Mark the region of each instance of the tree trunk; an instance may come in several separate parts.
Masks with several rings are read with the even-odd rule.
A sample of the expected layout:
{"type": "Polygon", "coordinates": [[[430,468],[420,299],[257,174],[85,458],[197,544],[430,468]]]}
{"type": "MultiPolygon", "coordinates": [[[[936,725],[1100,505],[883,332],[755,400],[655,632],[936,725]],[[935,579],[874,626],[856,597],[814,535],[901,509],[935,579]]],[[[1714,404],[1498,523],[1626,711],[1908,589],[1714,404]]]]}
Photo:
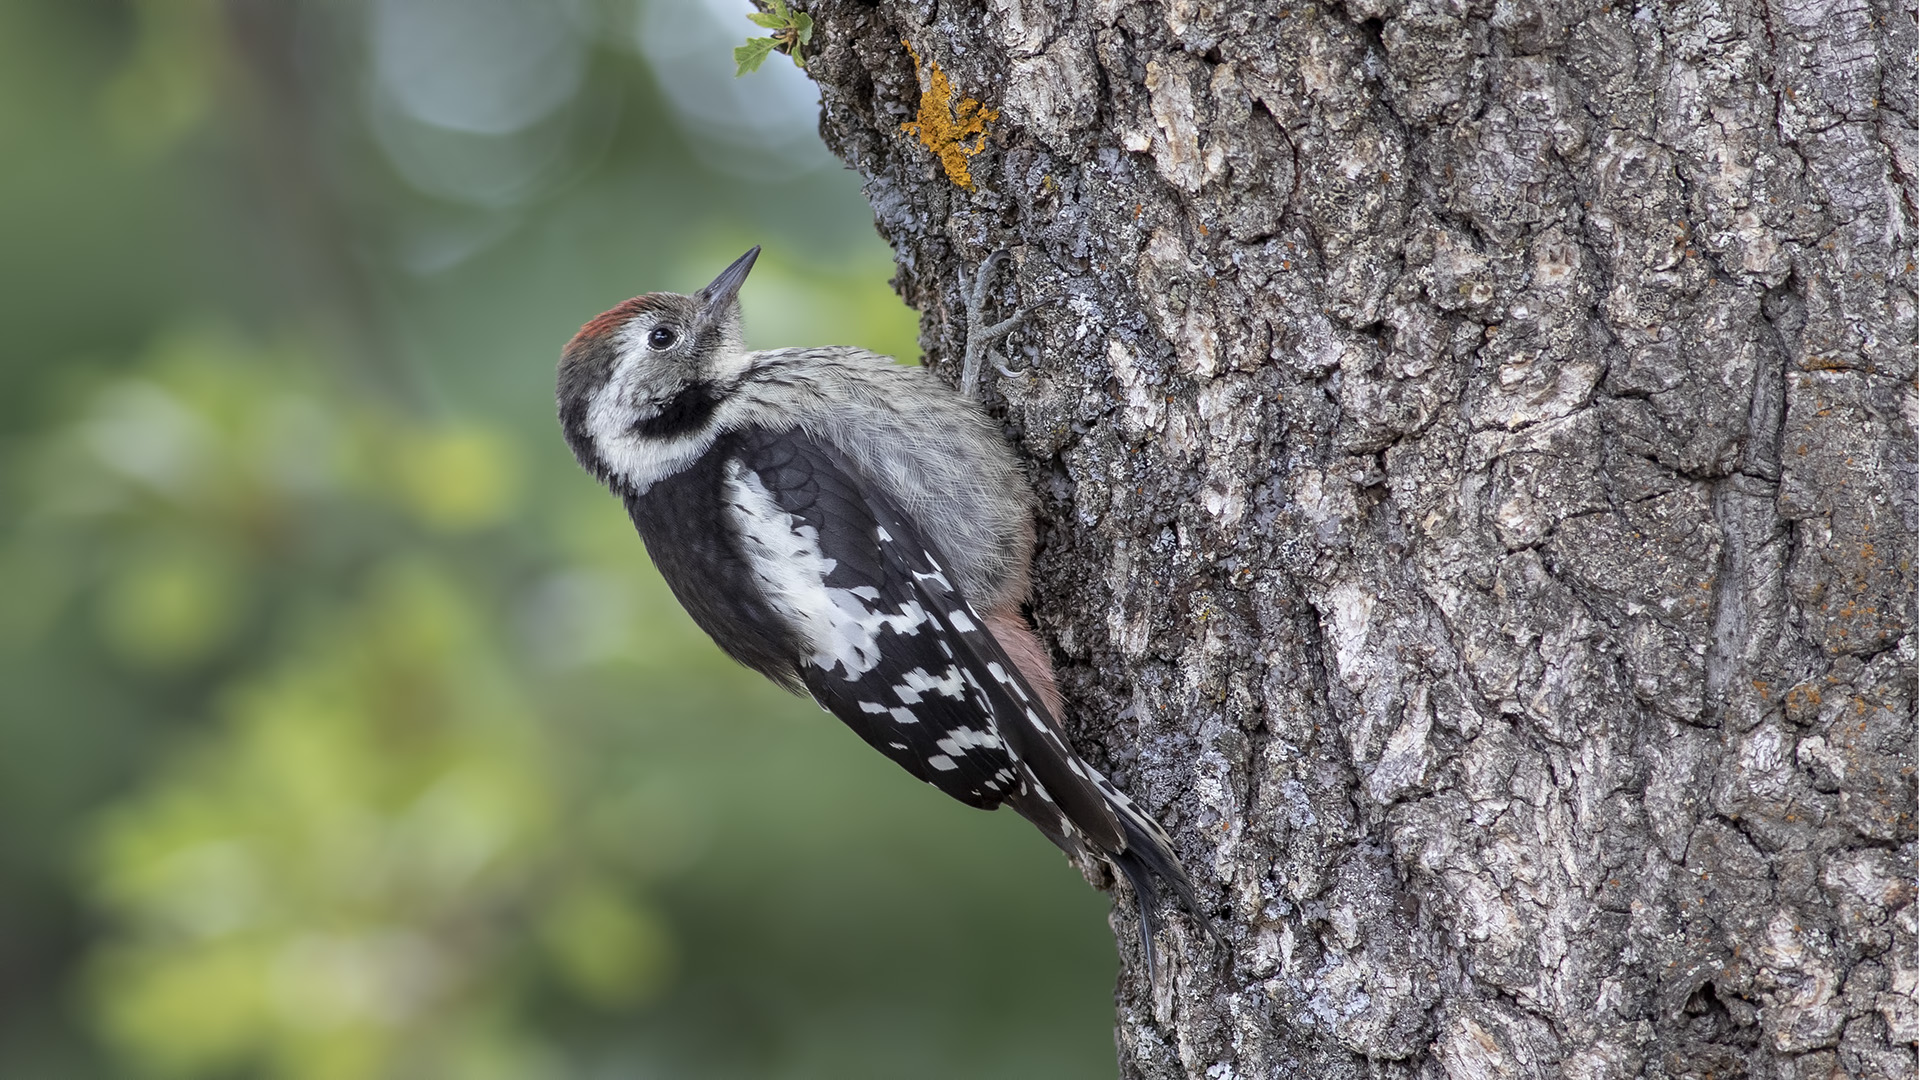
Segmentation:
{"type": "Polygon", "coordinates": [[[1362,0],[1292,7],[1197,0],[999,0],[989,9],[933,0],[811,0],[826,140],[861,175],[936,366],[951,373],[961,353],[970,275],[995,249],[1010,248],[987,319],[1023,304],[1033,313],[1010,353],[1030,374],[988,379],[1043,502],[1033,614],[1059,665],[1075,744],[1168,825],[1233,951],[1228,963],[1184,920],[1163,936],[1161,986],[1146,984],[1128,909],[1118,908],[1120,1073],[1132,1077],[1913,1076],[1915,1028],[1915,9],[1881,0],[1679,0],[1639,7],[1532,0],[1362,0]]]}

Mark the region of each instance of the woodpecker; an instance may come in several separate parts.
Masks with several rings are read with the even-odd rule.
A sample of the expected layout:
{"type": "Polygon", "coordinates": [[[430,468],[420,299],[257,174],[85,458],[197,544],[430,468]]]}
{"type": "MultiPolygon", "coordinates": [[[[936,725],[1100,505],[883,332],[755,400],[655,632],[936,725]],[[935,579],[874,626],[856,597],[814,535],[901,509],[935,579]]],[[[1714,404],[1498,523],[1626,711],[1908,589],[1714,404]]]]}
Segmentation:
{"type": "MultiPolygon", "coordinates": [[[[1161,881],[1199,922],[1191,883],[1162,828],[1070,747],[1061,726],[1061,700],[1047,654],[1021,614],[1028,593],[1034,502],[1010,447],[978,404],[922,370],[852,346],[746,351],[737,296],[761,249],[755,246],[696,294],[651,293],[628,300],[587,323],[565,347],[557,368],[560,427],[578,462],[623,502],[658,570],[693,620],[732,658],[793,692],[804,693],[906,771],[967,805],[987,810],[1009,805],[1070,856],[1103,859],[1128,880],[1138,905],[1143,952],[1151,981],[1161,881]]],[[[979,316],[996,257],[978,270],[969,322],[967,384],[974,383],[989,340],[1018,324],[1019,315],[988,327],[979,316]]]]}

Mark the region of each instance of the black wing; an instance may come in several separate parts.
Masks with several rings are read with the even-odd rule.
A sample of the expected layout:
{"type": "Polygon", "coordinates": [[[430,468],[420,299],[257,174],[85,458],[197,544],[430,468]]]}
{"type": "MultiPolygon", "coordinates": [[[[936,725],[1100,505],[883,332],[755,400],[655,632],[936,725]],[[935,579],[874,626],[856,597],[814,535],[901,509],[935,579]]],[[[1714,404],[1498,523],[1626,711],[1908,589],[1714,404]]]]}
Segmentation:
{"type": "Polygon", "coordinates": [[[1166,833],[1100,774],[1078,758],[1005,651],[946,573],[936,538],[925,536],[896,502],[834,447],[798,433],[749,429],[725,435],[696,466],[627,503],[667,582],[697,622],[735,658],[795,690],[804,687],[818,703],[908,772],[971,806],[989,810],[1007,803],[1069,854],[1086,852],[1110,859],[1133,885],[1149,973],[1157,906],[1155,877],[1170,883],[1183,906],[1212,933],[1166,833]]]}
{"type": "Polygon", "coordinates": [[[946,573],[936,549],[884,490],[867,481],[839,450],[795,433],[741,432],[726,448],[735,520],[751,522],[771,502],[782,516],[759,540],[749,534],[745,547],[768,544],[762,587],[776,594],[811,583],[766,580],[808,564],[808,544],[818,549],[819,584],[831,596],[834,609],[824,618],[802,619],[809,628],[796,673],[816,701],[906,770],[969,805],[989,809],[1007,801],[1066,848],[1075,832],[1106,853],[1126,846],[1117,818],[1087,769],[1065,744],[1024,678],[946,573]]]}

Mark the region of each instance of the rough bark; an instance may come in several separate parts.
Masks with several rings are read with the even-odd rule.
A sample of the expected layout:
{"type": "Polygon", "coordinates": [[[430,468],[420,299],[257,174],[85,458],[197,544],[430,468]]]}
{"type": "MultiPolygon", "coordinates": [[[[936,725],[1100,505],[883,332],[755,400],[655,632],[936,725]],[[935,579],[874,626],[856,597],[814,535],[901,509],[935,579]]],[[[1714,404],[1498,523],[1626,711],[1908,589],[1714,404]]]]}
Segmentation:
{"type": "Polygon", "coordinates": [[[1168,824],[1234,949],[1227,965],[1183,923],[1158,989],[1145,984],[1127,907],[1116,908],[1120,1072],[1131,1077],[1913,1076],[1915,1028],[1915,11],[1910,0],[1677,0],[1641,6],[1526,0],[1349,0],[1341,4],[997,0],[988,8],[931,0],[811,0],[826,140],[862,177],[937,366],[958,362],[970,272],[997,248],[1012,249],[990,319],[1019,301],[1034,312],[994,397],[1031,465],[1043,507],[1034,614],[1060,668],[1076,743],[1168,824]]]}

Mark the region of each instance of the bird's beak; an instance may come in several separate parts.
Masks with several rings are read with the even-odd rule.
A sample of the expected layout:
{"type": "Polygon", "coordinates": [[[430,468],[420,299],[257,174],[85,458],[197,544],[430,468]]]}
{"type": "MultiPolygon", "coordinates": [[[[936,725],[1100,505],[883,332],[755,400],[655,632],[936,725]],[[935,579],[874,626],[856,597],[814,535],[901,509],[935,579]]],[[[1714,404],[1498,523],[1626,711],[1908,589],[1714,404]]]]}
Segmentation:
{"type": "Polygon", "coordinates": [[[703,315],[711,318],[725,313],[734,302],[761,249],[757,244],[732,263],[695,296],[701,304],[703,315]]]}

